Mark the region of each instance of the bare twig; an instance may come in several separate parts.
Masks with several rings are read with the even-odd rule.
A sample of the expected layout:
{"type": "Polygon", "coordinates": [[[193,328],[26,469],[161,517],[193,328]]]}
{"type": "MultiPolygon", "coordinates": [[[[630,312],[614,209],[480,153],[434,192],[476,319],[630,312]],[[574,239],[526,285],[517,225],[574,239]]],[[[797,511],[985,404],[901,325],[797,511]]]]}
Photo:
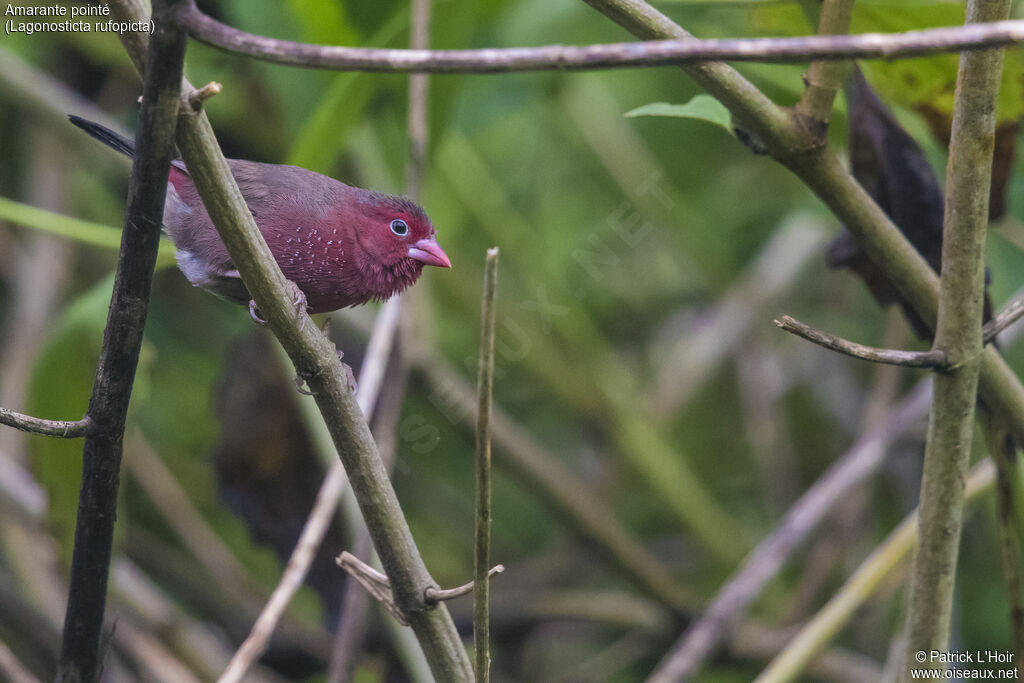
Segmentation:
{"type": "Polygon", "coordinates": [[[87,436],[94,431],[94,424],[88,415],[77,421],[66,421],[42,419],[26,415],[0,407],[0,424],[10,426],[25,432],[63,438],[79,438],[87,436]]]}
{"type": "Polygon", "coordinates": [[[381,603],[394,618],[402,624],[408,626],[408,621],[405,616],[395,603],[387,576],[345,550],[336,560],[337,564],[359,582],[377,601],[381,603]]]}
{"type": "Polygon", "coordinates": [[[724,584],[701,618],[688,628],[662,661],[651,680],[664,681],[685,679],[693,675],[702,662],[718,647],[730,627],[784,565],[793,553],[852,487],[865,480],[882,462],[888,446],[895,438],[925,416],[930,395],[930,382],[921,382],[900,404],[880,427],[867,433],[822,476],[790,509],[773,532],[759,543],[745,560],[738,571],[724,584]]]}
{"type": "MultiPolygon", "coordinates": [[[[337,564],[357,580],[403,624],[408,624],[395,604],[391,592],[390,583],[386,575],[345,550],[336,560],[337,564]]],[[[475,581],[470,582],[458,587],[450,589],[442,589],[438,587],[428,588],[425,592],[425,600],[430,604],[435,604],[460,597],[474,591],[475,581]]],[[[488,578],[505,571],[504,565],[496,565],[484,574],[488,578]]],[[[488,585],[485,580],[481,585],[488,585]]]]}
{"type": "Polygon", "coordinates": [[[487,579],[490,562],[491,488],[491,441],[490,426],[493,396],[495,326],[496,309],[495,300],[499,249],[495,247],[488,250],[486,256],[481,315],[481,335],[477,386],[478,398],[475,449],[475,532],[474,576],[478,588],[474,593],[474,616],[473,623],[476,681],[482,683],[489,681],[489,583],[487,579]]]}
{"type": "Polygon", "coordinates": [[[484,577],[480,577],[472,581],[455,588],[449,589],[428,589],[427,599],[431,602],[439,602],[454,599],[473,592],[474,596],[479,595],[481,591],[476,591],[474,586],[478,585],[485,586],[484,590],[488,590],[489,581],[484,580],[492,577],[505,571],[505,567],[500,564],[492,567],[484,573],[484,577]]]}
{"type": "Polygon", "coordinates": [[[911,57],[934,53],[1005,46],[1024,41],[1024,21],[1006,21],[976,26],[932,29],[894,34],[873,33],[850,36],[815,36],[791,38],[735,39],[697,41],[673,40],[582,46],[553,45],[538,47],[492,48],[477,50],[406,50],[321,46],[269,38],[244,32],[218,22],[200,11],[191,0],[179,14],[179,20],[197,40],[228,51],[282,64],[333,69],[384,72],[478,73],[551,70],[589,70],[605,68],[650,66],[715,61],[803,62],[809,59],[820,60],[911,57]]]}
{"type": "Polygon", "coordinates": [[[983,342],[986,344],[990,343],[1003,331],[1018,320],[1024,315],[1024,301],[1016,300],[1008,305],[983,327],[983,342]]]}
{"type": "Polygon", "coordinates": [[[156,3],[157,26],[151,40],[144,86],[145,101],[142,107],[123,235],[105,334],[88,413],[96,427],[85,439],[81,488],[58,680],[64,681],[92,681],[98,677],[100,643],[113,536],[124,426],[146,318],[150,288],[157,254],[178,109],[186,38],[184,31],[165,19],[166,3],[156,3]]]}
{"type": "MultiPolygon", "coordinates": [[[[809,133],[823,145],[826,141],[826,135],[835,97],[842,85],[849,67],[846,63],[816,60],[811,65],[805,77],[805,88],[802,96],[795,109],[809,133]]],[[[849,33],[854,0],[824,0],[821,7],[818,31],[820,36],[849,33]]]]}
{"type": "Polygon", "coordinates": [[[222,85],[214,80],[201,87],[193,90],[188,95],[188,101],[194,111],[198,111],[202,107],[206,100],[218,94],[222,91],[222,85]]]}
{"type": "Polygon", "coordinates": [[[934,349],[927,351],[918,352],[876,348],[852,342],[810,326],[786,315],[773,322],[780,328],[821,346],[846,355],[868,361],[915,368],[948,369],[946,355],[942,351],[934,349]]]}
{"type": "MultiPolygon", "coordinates": [[[[934,349],[945,354],[951,369],[936,375],[920,492],[918,542],[911,572],[906,628],[908,640],[904,675],[907,680],[921,663],[915,660],[914,653],[947,650],[962,519],[964,487],[970,456],[983,344],[979,328],[983,324],[984,252],[987,228],[997,99],[1003,64],[1003,51],[994,50],[960,55],[946,182],[942,246],[942,269],[934,349]]],[[[1010,0],[972,0],[967,3],[966,22],[973,23],[1008,17],[1010,0]]],[[[929,658],[924,665],[932,676],[940,676],[945,664],[929,658]]]]}

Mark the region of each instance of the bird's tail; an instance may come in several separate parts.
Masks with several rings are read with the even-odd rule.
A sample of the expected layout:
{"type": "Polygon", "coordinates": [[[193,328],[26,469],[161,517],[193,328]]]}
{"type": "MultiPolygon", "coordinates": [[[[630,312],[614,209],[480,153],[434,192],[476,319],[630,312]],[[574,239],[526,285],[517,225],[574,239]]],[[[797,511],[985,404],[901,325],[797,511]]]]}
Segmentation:
{"type": "Polygon", "coordinates": [[[134,157],[135,153],[135,147],[134,142],[99,124],[74,115],[69,115],[68,118],[71,123],[83,130],[91,136],[112,148],[130,157],[134,157]]]}

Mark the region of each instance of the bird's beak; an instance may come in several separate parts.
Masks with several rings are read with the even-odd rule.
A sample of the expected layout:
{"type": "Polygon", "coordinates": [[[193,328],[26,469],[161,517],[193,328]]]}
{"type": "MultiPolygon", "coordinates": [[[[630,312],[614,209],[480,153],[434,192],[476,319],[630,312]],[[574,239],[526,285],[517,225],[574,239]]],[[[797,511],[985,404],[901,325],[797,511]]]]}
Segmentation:
{"type": "Polygon", "coordinates": [[[408,252],[408,256],[425,264],[445,268],[451,268],[451,263],[449,258],[434,238],[424,239],[419,241],[409,248],[408,252]]]}

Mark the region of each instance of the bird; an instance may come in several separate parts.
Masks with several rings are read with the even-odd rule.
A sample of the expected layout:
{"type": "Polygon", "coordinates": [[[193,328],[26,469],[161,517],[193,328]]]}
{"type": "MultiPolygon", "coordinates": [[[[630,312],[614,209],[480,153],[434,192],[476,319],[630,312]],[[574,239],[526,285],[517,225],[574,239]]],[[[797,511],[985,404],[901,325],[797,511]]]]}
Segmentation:
{"type": "MultiPolygon", "coordinates": [[[[425,266],[451,268],[451,261],[438,243],[434,227],[423,208],[407,198],[352,186],[301,167],[228,159],[229,167],[264,239],[286,278],[300,290],[299,301],[311,315],[388,299],[415,284],[425,266]]],[[[184,162],[178,158],[171,163],[162,225],[175,246],[178,267],[192,284],[234,302],[247,306],[258,321],[253,300],[206,210],[184,162]]],[[[101,142],[132,158],[135,154],[135,144],[107,127],[71,114],[70,122],[101,142]]]]}

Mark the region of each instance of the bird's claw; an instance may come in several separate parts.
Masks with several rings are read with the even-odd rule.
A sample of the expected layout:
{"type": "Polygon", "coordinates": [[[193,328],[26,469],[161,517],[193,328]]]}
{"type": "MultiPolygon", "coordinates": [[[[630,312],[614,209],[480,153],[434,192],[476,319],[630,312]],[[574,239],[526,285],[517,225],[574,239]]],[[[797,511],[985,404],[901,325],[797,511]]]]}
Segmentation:
{"type": "MultiPolygon", "coordinates": [[[[306,316],[301,315],[308,310],[308,305],[306,297],[304,293],[295,283],[289,280],[287,283],[291,294],[293,298],[292,303],[296,310],[296,317],[299,323],[299,331],[303,329],[305,322],[306,316]]],[[[248,306],[251,318],[257,323],[261,325],[267,325],[268,321],[262,318],[259,314],[257,305],[254,299],[250,299],[248,306]]]]}
{"type": "Polygon", "coordinates": [[[296,310],[295,315],[299,322],[299,328],[300,332],[304,328],[305,322],[307,316],[302,315],[308,311],[308,304],[306,296],[302,290],[292,281],[288,279],[287,284],[293,299],[293,305],[296,310]]]}
{"type": "Polygon", "coordinates": [[[268,321],[264,319],[259,316],[257,306],[255,300],[250,299],[248,306],[250,315],[253,320],[260,325],[267,325],[268,321]]]}
{"type": "MultiPolygon", "coordinates": [[[[299,371],[293,381],[300,394],[313,396],[315,392],[304,388],[311,376],[310,374],[299,371]]],[[[352,368],[347,364],[342,362],[341,365],[345,372],[348,385],[354,395],[358,390],[358,386],[352,368]]],[[[336,350],[339,360],[343,357],[343,352],[340,350],[336,350]]]]}
{"type": "MultiPolygon", "coordinates": [[[[349,387],[353,394],[358,393],[358,386],[352,367],[343,362],[341,364],[346,374],[349,387]]],[[[340,360],[343,354],[339,349],[337,352],[340,360]]]]}
{"type": "Polygon", "coordinates": [[[305,395],[310,396],[314,395],[314,392],[304,388],[306,381],[301,374],[297,374],[293,381],[296,387],[297,391],[301,394],[305,395]]]}

